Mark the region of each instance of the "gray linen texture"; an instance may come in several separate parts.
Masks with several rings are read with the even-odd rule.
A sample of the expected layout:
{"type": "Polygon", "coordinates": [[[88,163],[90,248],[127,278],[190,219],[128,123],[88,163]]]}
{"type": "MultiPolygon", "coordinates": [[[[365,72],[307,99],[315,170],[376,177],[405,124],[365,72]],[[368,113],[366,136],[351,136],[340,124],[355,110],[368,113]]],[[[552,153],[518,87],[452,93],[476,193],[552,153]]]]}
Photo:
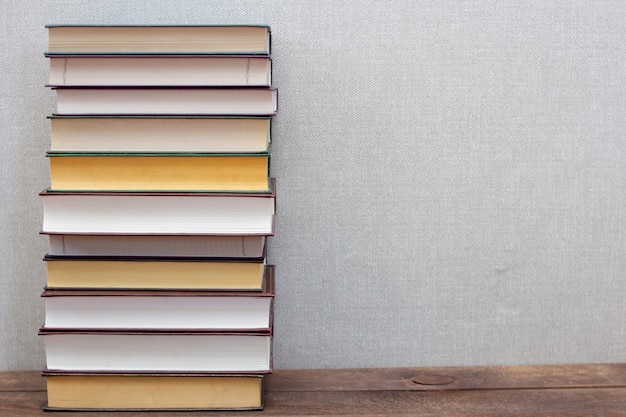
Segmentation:
{"type": "Polygon", "coordinates": [[[275,368],[309,368],[606,362],[626,361],[626,123],[626,3],[622,1],[347,1],[107,1],[68,0],[6,3],[1,18],[0,116],[2,125],[0,239],[0,369],[41,369],[45,354],[36,333],[43,320],[43,301],[38,297],[46,280],[42,257],[48,247],[41,229],[41,206],[37,193],[48,185],[46,152],[50,133],[46,116],[54,110],[54,94],[45,88],[48,68],[43,55],[47,42],[46,23],[137,24],[171,23],[188,24],[268,23],[273,29],[274,84],[279,90],[279,113],[273,124],[272,175],[278,178],[276,236],[272,238],[268,261],[277,265],[274,355],[275,368]]]}

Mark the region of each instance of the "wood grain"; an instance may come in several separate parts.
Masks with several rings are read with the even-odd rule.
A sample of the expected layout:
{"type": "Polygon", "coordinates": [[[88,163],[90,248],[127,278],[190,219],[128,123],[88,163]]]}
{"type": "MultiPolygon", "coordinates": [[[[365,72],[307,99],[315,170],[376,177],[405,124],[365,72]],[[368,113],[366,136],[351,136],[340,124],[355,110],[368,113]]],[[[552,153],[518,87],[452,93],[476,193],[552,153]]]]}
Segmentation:
{"type": "MultiPolygon", "coordinates": [[[[534,416],[626,417],[626,364],[591,364],[585,365],[480,367],[355,369],[313,370],[276,370],[266,385],[265,410],[248,412],[97,412],[98,417],[152,416],[156,417],[176,415],[180,417],[201,416],[285,416],[289,415],[395,416],[455,417],[534,416]]],[[[48,413],[41,410],[46,401],[45,383],[39,371],[23,372],[0,372],[0,416],[24,417],[61,415],[65,417],[85,416],[78,412],[48,413]]]]}
{"type": "Polygon", "coordinates": [[[529,388],[562,388],[626,386],[626,363],[620,364],[553,365],[535,366],[506,366],[460,367],[395,368],[373,369],[298,370],[279,370],[269,377],[267,386],[270,391],[301,391],[392,390],[413,390],[417,391],[446,390],[529,388]],[[443,383],[418,383],[434,381],[438,379],[443,383]]]}

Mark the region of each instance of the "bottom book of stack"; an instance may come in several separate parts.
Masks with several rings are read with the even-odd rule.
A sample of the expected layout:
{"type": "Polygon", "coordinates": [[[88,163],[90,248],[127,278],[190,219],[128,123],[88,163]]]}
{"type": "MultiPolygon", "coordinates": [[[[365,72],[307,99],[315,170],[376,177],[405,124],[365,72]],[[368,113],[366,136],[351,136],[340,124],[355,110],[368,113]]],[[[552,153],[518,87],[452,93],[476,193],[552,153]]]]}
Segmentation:
{"type": "Polygon", "coordinates": [[[225,410],[263,409],[263,374],[223,374],[201,373],[186,374],[182,373],[116,373],[60,372],[44,370],[47,383],[48,401],[47,410],[225,410]]]}
{"type": "Polygon", "coordinates": [[[39,333],[44,342],[47,366],[43,373],[47,381],[48,410],[208,410],[263,409],[263,378],[272,371],[272,333],[274,286],[274,265],[264,265],[263,287],[259,291],[135,290],[70,289],[48,288],[41,295],[46,301],[46,320],[39,333]]]}

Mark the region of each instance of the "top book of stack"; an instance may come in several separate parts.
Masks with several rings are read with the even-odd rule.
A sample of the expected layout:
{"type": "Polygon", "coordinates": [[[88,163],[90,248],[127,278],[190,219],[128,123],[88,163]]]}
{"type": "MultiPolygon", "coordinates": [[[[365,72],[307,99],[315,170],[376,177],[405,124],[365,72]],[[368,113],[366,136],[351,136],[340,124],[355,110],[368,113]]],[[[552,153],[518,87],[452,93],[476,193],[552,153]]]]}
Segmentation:
{"type": "Polygon", "coordinates": [[[241,54],[262,55],[270,55],[270,27],[263,25],[217,25],[178,26],[174,25],[144,26],[122,25],[115,26],[97,25],[47,25],[49,36],[48,54],[93,54],[97,55],[116,54],[214,54],[237,55],[241,54]]]}

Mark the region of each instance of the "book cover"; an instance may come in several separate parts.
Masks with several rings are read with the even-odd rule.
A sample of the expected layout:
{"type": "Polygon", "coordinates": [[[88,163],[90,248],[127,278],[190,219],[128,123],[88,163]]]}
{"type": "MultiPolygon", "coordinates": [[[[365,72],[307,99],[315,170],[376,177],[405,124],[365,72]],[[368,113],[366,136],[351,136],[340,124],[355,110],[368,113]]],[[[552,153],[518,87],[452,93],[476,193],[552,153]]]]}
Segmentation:
{"type": "Polygon", "coordinates": [[[263,235],[234,235],[168,234],[128,235],[120,234],[115,235],[105,234],[60,234],[41,232],[48,236],[49,244],[48,256],[63,257],[96,257],[109,258],[122,257],[126,258],[159,257],[197,258],[209,260],[252,261],[251,260],[261,261],[265,258],[267,237],[263,235]]]}
{"type": "Polygon", "coordinates": [[[55,152],[164,152],[249,153],[267,152],[271,141],[271,117],[267,116],[199,116],[177,115],[155,116],[58,116],[49,116],[51,130],[50,151],[55,152]]]}
{"type": "Polygon", "coordinates": [[[48,152],[50,171],[50,190],[59,191],[225,191],[252,192],[269,191],[269,177],[270,156],[268,152],[250,154],[182,153],[82,153],[48,152]]]}
{"type": "Polygon", "coordinates": [[[41,294],[46,303],[45,328],[83,330],[101,330],[146,329],[163,331],[186,330],[229,330],[261,332],[269,332],[271,327],[274,292],[274,281],[273,266],[267,265],[268,273],[261,291],[202,291],[162,290],[158,291],[137,289],[129,290],[101,289],[97,290],[61,289],[47,289],[41,294]]]}
{"type": "Polygon", "coordinates": [[[158,53],[163,54],[172,53],[177,54],[181,53],[198,54],[208,53],[215,54],[269,54],[271,50],[271,34],[270,27],[266,25],[86,25],[50,24],[46,26],[48,33],[48,53],[158,53]]]}
{"type": "Polygon", "coordinates": [[[45,347],[47,368],[51,370],[119,372],[130,371],[153,372],[173,372],[270,373],[272,369],[272,332],[225,331],[169,331],[117,330],[85,331],[42,327],[39,332],[45,347]]]}
{"type": "Polygon", "coordinates": [[[265,291],[268,280],[273,274],[273,266],[265,264],[264,260],[239,259],[235,260],[209,260],[201,258],[143,257],[100,257],[56,256],[48,255],[43,258],[46,262],[47,289],[103,290],[131,290],[228,291],[265,291]]]}
{"type": "Polygon", "coordinates": [[[218,56],[210,55],[100,55],[48,55],[50,67],[48,85],[53,87],[74,86],[198,86],[270,87],[271,83],[271,60],[270,56],[248,55],[222,55],[218,56]]]}
{"type": "Polygon", "coordinates": [[[47,190],[40,193],[43,204],[43,232],[58,234],[123,234],[127,235],[164,234],[248,235],[272,235],[274,231],[275,197],[275,185],[273,179],[270,191],[265,193],[226,193],[222,192],[206,193],[111,192],[55,192],[47,190]]]}
{"type": "Polygon", "coordinates": [[[57,109],[55,114],[62,115],[223,115],[245,115],[268,116],[274,115],[277,110],[277,89],[271,88],[243,87],[239,88],[199,87],[181,87],[175,88],[157,87],[55,87],[57,109]]]}
{"type": "Polygon", "coordinates": [[[126,411],[157,410],[254,410],[263,408],[263,374],[215,374],[193,373],[148,373],[56,372],[45,369],[42,373],[46,380],[47,398],[46,410],[83,411],[122,410],[126,411]]]}

